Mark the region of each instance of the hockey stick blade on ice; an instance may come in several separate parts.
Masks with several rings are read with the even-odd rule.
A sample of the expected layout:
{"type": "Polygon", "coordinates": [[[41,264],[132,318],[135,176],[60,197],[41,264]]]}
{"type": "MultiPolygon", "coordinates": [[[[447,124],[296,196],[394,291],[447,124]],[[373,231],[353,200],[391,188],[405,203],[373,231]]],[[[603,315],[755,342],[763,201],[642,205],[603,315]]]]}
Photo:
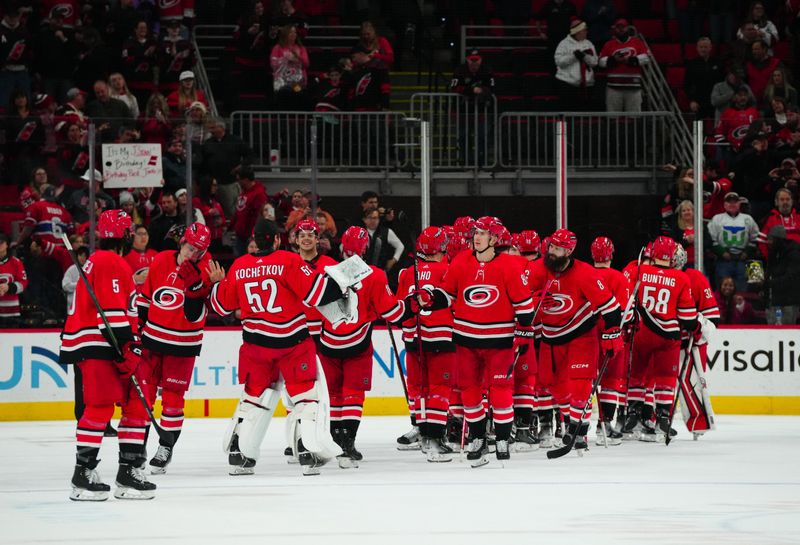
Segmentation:
{"type": "MultiPolygon", "coordinates": [[[[84,271],[77,260],[77,257],[66,233],[62,233],[61,237],[70,256],[79,273],[81,279],[106,329],[112,347],[116,353],[118,358],[124,359],[124,355],[117,339],[91,285],[88,280],[84,271]]],[[[149,419],[160,439],[167,446],[173,446],[175,441],[173,434],[159,426],[151,409],[138,380],[135,375],[131,375],[130,379],[138,396],[146,411],[149,419]]]]}
{"type": "MultiPolygon", "coordinates": [[[[596,393],[600,382],[605,372],[611,357],[610,351],[604,355],[603,362],[593,385],[592,391],[588,399],[578,420],[578,427],[575,432],[579,431],[583,421],[583,419],[592,403],[592,400],[596,393]]],[[[562,457],[568,454],[573,448],[577,438],[577,433],[573,433],[570,437],[569,442],[565,445],[557,449],[551,450],[546,453],[548,459],[554,459],[562,457]]]]}

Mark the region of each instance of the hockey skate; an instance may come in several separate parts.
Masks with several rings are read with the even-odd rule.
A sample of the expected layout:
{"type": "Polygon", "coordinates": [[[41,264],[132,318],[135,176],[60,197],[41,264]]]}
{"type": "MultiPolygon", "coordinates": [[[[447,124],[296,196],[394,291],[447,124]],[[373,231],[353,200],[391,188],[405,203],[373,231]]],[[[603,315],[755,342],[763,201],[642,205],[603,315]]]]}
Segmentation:
{"type": "Polygon", "coordinates": [[[455,450],[460,448],[461,442],[462,431],[464,431],[464,422],[463,417],[453,417],[448,417],[446,439],[448,446],[455,450]]]}
{"type": "Polygon", "coordinates": [[[235,476],[242,475],[250,475],[254,474],[254,468],[256,464],[256,460],[245,457],[239,450],[238,441],[238,437],[235,434],[231,442],[228,458],[229,466],[229,475],[235,476]]]}
{"type": "Polygon", "coordinates": [[[496,448],[495,452],[497,460],[501,462],[505,461],[510,459],[510,455],[509,444],[508,440],[500,439],[496,439],[496,448]]]}
{"type": "Polygon", "coordinates": [[[531,432],[529,428],[517,428],[516,433],[515,431],[513,444],[515,452],[530,452],[539,449],[539,439],[531,432]]]}
{"type": "Polygon", "coordinates": [[[110,486],[102,482],[98,473],[95,469],[80,465],[76,465],[71,482],[73,488],[69,498],[74,501],[104,501],[108,499],[110,490],[110,486]]]}
{"type": "Polygon", "coordinates": [[[171,461],[173,449],[170,447],[159,445],[158,449],[154,456],[149,462],[150,468],[150,473],[153,475],[166,473],[166,469],[171,461]]]}
{"type": "Polygon", "coordinates": [[[623,434],[617,431],[610,421],[608,422],[598,422],[598,425],[596,433],[596,446],[604,446],[605,444],[603,432],[603,428],[605,431],[605,439],[607,440],[607,444],[611,446],[616,446],[622,444],[623,434]]]}
{"type": "Polygon", "coordinates": [[[336,457],[340,468],[345,469],[360,467],[358,463],[364,456],[355,448],[354,443],[355,437],[351,435],[347,429],[342,429],[340,437],[341,443],[339,443],[344,453],[336,457]]]}
{"type": "Polygon", "coordinates": [[[319,468],[325,465],[327,461],[308,451],[303,445],[302,440],[298,440],[298,456],[297,460],[300,465],[304,476],[312,476],[320,474],[319,468]]]}
{"type": "Polygon", "coordinates": [[[421,435],[418,427],[414,426],[412,429],[403,435],[397,438],[397,449],[401,451],[414,450],[419,450],[421,447],[421,435]]]}
{"type": "Polygon", "coordinates": [[[115,498],[120,499],[143,500],[153,499],[155,495],[156,485],[148,481],[144,471],[139,467],[128,464],[120,464],[115,483],[117,487],[114,493],[115,498]]]}
{"type": "Polygon", "coordinates": [[[664,435],[656,427],[652,422],[648,421],[641,424],[641,428],[639,436],[638,441],[655,443],[656,442],[664,442],[664,435]]]}
{"type": "Polygon", "coordinates": [[[437,463],[449,462],[452,461],[453,449],[448,446],[442,438],[433,438],[427,437],[422,439],[424,443],[426,443],[425,447],[426,458],[428,462],[437,463]]]}
{"type": "Polygon", "coordinates": [[[475,468],[483,466],[489,463],[488,455],[489,451],[486,439],[485,437],[476,437],[471,440],[467,448],[467,459],[472,467],[475,468]]]}
{"type": "Polygon", "coordinates": [[[634,401],[629,405],[625,421],[622,428],[623,440],[639,440],[643,430],[641,419],[642,402],[634,401]]]}
{"type": "Polygon", "coordinates": [[[542,423],[540,426],[538,438],[539,442],[539,446],[542,448],[549,449],[554,447],[554,436],[551,423],[542,423]]]}
{"type": "Polygon", "coordinates": [[[284,450],[284,455],[288,464],[297,464],[299,463],[298,458],[295,457],[294,454],[292,447],[286,447],[284,450]]]}

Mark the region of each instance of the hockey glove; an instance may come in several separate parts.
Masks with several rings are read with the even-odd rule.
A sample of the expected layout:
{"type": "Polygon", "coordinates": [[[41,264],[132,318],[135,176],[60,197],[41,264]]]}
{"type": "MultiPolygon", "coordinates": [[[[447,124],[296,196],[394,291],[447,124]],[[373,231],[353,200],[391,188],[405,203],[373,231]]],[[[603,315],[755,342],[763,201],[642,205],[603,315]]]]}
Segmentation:
{"type": "Polygon", "coordinates": [[[430,308],[433,303],[433,295],[429,289],[423,288],[408,295],[405,299],[406,303],[412,314],[416,315],[422,310],[430,308]]]}
{"type": "Polygon", "coordinates": [[[534,340],[534,328],[532,325],[528,326],[517,325],[514,334],[514,342],[513,344],[514,352],[520,355],[524,355],[533,344],[534,340]]]}
{"type": "Polygon", "coordinates": [[[141,345],[137,343],[129,342],[123,347],[123,358],[115,361],[118,370],[123,380],[129,379],[135,372],[141,362],[142,350],[141,345]]]}
{"type": "Polygon", "coordinates": [[[601,346],[601,352],[609,354],[609,357],[612,357],[623,350],[623,343],[620,327],[612,327],[602,333],[600,342],[601,346]]]}
{"type": "Polygon", "coordinates": [[[209,286],[204,283],[199,269],[196,264],[187,259],[180,266],[178,270],[178,275],[184,282],[184,292],[187,298],[201,298],[207,295],[209,286]]]}

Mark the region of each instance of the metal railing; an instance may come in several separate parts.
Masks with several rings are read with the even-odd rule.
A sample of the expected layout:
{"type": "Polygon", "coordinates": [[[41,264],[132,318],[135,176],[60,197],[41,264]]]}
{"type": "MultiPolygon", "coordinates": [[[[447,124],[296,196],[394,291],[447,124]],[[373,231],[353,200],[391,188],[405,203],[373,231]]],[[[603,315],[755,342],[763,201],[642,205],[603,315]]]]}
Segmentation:
{"type": "Polygon", "coordinates": [[[406,152],[402,147],[394,145],[409,142],[408,128],[404,122],[405,115],[395,112],[283,112],[237,111],[230,114],[231,131],[240,137],[253,149],[255,157],[254,166],[264,168],[310,169],[312,165],[310,138],[312,122],[317,124],[317,157],[319,169],[369,169],[384,170],[401,168],[407,164],[406,152]]]}
{"type": "Polygon", "coordinates": [[[546,37],[546,24],[542,21],[538,27],[529,25],[513,26],[465,25],[461,26],[460,47],[460,59],[464,59],[467,51],[474,48],[483,49],[495,49],[508,50],[528,47],[537,48],[544,48],[546,37]]]}
{"type": "Polygon", "coordinates": [[[196,63],[193,69],[198,87],[203,90],[209,105],[209,112],[215,117],[219,115],[218,109],[215,101],[210,79],[207,72],[204,60],[195,37],[193,35],[191,42],[196,59],[196,63]]]}
{"type": "MultiPolygon", "coordinates": [[[[493,95],[486,100],[468,99],[465,95],[454,93],[416,93],[411,97],[411,116],[431,123],[432,169],[463,167],[470,168],[493,167],[496,163],[497,98],[493,95]]],[[[412,156],[412,164],[417,167],[421,164],[418,156],[415,152],[412,156]]]]}
{"type": "Polygon", "coordinates": [[[565,114],[549,112],[506,112],[499,116],[499,165],[504,168],[521,169],[555,168],[555,122],[563,118],[567,123],[567,164],[571,169],[590,168],[619,169],[656,169],[674,157],[673,141],[670,134],[670,112],[616,113],[582,113],[572,112],[565,114]]]}

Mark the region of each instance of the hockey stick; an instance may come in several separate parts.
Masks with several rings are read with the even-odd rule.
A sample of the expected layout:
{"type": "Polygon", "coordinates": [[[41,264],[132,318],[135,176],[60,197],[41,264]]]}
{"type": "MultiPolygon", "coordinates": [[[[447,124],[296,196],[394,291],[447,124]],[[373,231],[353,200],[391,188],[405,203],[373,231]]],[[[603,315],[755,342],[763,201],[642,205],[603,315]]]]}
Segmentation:
{"type": "MultiPolygon", "coordinates": [[[[545,287],[542,291],[542,295],[538,304],[534,312],[532,320],[530,325],[534,325],[536,319],[541,308],[543,302],[555,278],[548,281],[545,287]]],[[[506,374],[506,379],[510,379],[518,360],[520,355],[519,351],[515,352],[515,357],[508,370],[506,374]]]]}
{"type": "Polygon", "coordinates": [[[569,442],[565,445],[557,449],[551,450],[546,453],[548,459],[554,459],[562,457],[569,453],[573,448],[577,438],[578,432],[582,425],[583,419],[592,404],[592,399],[596,394],[601,379],[605,372],[611,357],[611,352],[606,352],[602,365],[594,382],[592,390],[579,418],[577,422],[577,427],[575,431],[571,436],[569,442]]]}
{"type": "MultiPolygon", "coordinates": [[[[117,339],[90,283],[83,269],[78,262],[77,257],[66,233],[62,233],[61,237],[72,260],[77,269],[87,291],[106,329],[110,343],[120,361],[124,360],[124,355],[117,339]]],[[[132,374],[130,379],[139,398],[145,409],[149,419],[157,433],[160,440],[164,442],[166,446],[174,446],[175,440],[172,433],[160,427],[157,422],[137,378],[132,374]]]]}
{"type": "MultiPolygon", "coordinates": [[[[426,378],[423,382],[423,384],[427,383],[427,366],[424,358],[423,347],[423,342],[421,334],[422,331],[420,313],[418,312],[415,316],[415,322],[419,362],[423,376],[426,378]]],[[[419,285],[417,258],[417,254],[413,253],[413,275],[414,281],[415,297],[419,295],[420,290],[419,285]]],[[[426,419],[425,394],[428,392],[424,392],[421,396],[420,407],[421,415],[423,419],[426,419]]]]}
{"type": "Polygon", "coordinates": [[[694,344],[694,339],[692,335],[689,340],[689,344],[686,350],[684,358],[679,372],[677,384],[670,410],[667,430],[665,430],[665,446],[669,445],[671,441],[670,430],[672,429],[672,425],[679,395],[679,388],[680,388],[689,363],[693,356],[692,351],[694,344]]]}
{"type": "Polygon", "coordinates": [[[625,399],[625,405],[623,409],[625,413],[622,418],[623,428],[627,415],[628,397],[629,393],[631,372],[633,360],[633,351],[635,335],[638,325],[638,314],[636,310],[638,290],[640,286],[641,280],[640,270],[643,254],[645,247],[641,247],[637,261],[637,276],[633,291],[627,304],[622,319],[621,329],[625,327],[625,318],[630,311],[633,310],[633,315],[631,321],[630,340],[627,365],[625,399]]]}
{"type": "Polygon", "coordinates": [[[387,320],[386,324],[391,343],[397,363],[398,367],[398,372],[401,382],[407,404],[408,406],[410,403],[408,392],[407,385],[403,369],[401,365],[399,354],[393,332],[392,327],[387,320]]]}

